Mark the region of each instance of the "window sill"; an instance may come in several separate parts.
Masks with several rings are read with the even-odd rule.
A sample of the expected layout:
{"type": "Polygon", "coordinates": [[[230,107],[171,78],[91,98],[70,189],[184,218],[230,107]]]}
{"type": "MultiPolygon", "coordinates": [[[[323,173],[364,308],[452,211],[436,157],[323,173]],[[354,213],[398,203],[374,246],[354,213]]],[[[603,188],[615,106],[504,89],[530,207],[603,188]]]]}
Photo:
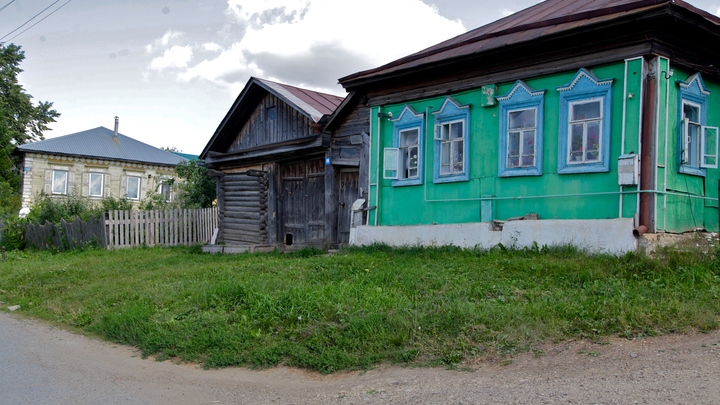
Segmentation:
{"type": "Polygon", "coordinates": [[[702,168],[692,167],[694,166],[683,165],[681,164],[678,168],[678,173],[703,177],[706,177],[706,169],[702,168]]]}
{"type": "Polygon", "coordinates": [[[460,174],[458,175],[451,175],[439,177],[434,179],[433,182],[437,184],[447,183],[458,182],[469,181],[469,175],[467,174],[460,174]]]}
{"type": "Polygon", "coordinates": [[[571,165],[567,165],[558,169],[558,174],[572,174],[595,173],[610,172],[609,166],[602,162],[603,163],[583,164],[571,165]]]}
{"type": "Polygon", "coordinates": [[[499,177],[510,177],[531,176],[543,176],[543,171],[536,167],[529,167],[527,168],[520,168],[504,169],[499,172],[499,177]]]}
{"type": "Polygon", "coordinates": [[[422,185],[422,179],[417,178],[419,179],[403,180],[392,180],[392,186],[395,187],[411,186],[416,185],[422,185]]]}

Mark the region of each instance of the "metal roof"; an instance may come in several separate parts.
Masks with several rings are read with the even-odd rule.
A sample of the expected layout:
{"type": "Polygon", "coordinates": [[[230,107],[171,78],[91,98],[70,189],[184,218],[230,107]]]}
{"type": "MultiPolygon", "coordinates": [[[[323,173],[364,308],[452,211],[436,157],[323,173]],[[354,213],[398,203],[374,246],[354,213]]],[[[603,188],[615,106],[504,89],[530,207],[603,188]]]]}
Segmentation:
{"type": "Polygon", "coordinates": [[[313,91],[292,86],[263,79],[256,78],[254,79],[263,84],[278,95],[290,102],[310,116],[315,123],[318,123],[322,116],[332,114],[335,110],[342,102],[344,98],[324,93],[313,91]]]}
{"type": "Polygon", "coordinates": [[[453,59],[478,54],[510,45],[526,42],[572,29],[622,17],[630,17],[652,8],[665,6],[671,4],[691,11],[720,26],[720,18],[679,0],[547,0],[504,18],[465,33],[426,49],[377,68],[359,72],[339,79],[341,84],[352,86],[352,82],[359,82],[425,65],[444,62],[453,59]]]}
{"type": "Polygon", "coordinates": [[[113,139],[114,131],[103,127],[98,127],[92,129],[58,137],[23,145],[16,147],[17,151],[33,153],[44,153],[85,157],[164,165],[174,165],[188,159],[149,145],[119,133],[117,139],[113,139]]]}

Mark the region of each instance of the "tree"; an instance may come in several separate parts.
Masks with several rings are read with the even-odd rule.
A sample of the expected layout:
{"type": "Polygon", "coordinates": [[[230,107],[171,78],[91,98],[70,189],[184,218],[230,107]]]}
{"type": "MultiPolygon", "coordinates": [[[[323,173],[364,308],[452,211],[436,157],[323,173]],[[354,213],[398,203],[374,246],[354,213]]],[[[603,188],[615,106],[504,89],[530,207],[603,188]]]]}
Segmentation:
{"type": "Polygon", "coordinates": [[[183,183],[179,185],[179,197],[180,205],[184,208],[208,208],[212,206],[216,198],[216,182],[215,178],[206,175],[207,168],[199,165],[197,161],[194,159],[188,161],[182,162],[176,165],[176,172],[180,178],[184,179],[183,183]]]}
{"type": "MultiPolygon", "coordinates": [[[[15,167],[16,161],[11,154],[16,146],[43,139],[43,132],[49,129],[47,125],[61,115],[52,108],[52,102],[39,102],[36,106],[31,102],[32,96],[26,93],[24,89],[18,82],[17,75],[23,71],[19,66],[25,56],[20,47],[12,44],[6,46],[0,45],[0,181],[10,187],[13,193],[18,194],[20,187],[20,173],[15,167]]],[[[5,201],[0,201],[1,205],[5,201]]]]}

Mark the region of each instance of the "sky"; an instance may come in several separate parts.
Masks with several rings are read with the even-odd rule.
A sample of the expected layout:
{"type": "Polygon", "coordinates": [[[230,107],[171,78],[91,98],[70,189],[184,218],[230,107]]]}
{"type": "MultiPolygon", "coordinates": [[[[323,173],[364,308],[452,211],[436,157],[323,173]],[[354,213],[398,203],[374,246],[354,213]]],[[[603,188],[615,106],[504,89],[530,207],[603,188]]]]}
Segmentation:
{"type": "MultiPolygon", "coordinates": [[[[49,101],[61,115],[45,134],[46,139],[102,126],[113,129],[115,116],[119,116],[120,133],[157,147],[174,147],[186,153],[199,154],[251,76],[343,96],[346,91],[336,83],[341,77],[387,63],[536,4],[538,0],[362,0],[0,0],[0,40],[21,46],[25,53],[20,82],[35,101],[49,101]]],[[[715,14],[720,13],[720,0],[693,0],[688,3],[715,14]]]]}

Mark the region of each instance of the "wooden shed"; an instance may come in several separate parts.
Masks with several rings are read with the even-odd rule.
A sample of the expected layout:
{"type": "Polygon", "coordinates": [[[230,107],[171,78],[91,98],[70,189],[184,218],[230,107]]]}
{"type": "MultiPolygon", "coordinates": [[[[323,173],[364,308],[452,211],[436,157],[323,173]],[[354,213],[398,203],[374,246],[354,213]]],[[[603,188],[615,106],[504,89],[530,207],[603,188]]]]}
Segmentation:
{"type": "Polygon", "coordinates": [[[360,185],[366,183],[366,178],[360,179],[360,172],[366,171],[368,135],[361,130],[362,126],[348,128],[346,123],[338,125],[336,136],[323,129],[344,98],[256,78],[251,78],[222,121],[200,156],[206,162],[211,174],[218,177],[218,204],[220,215],[219,240],[229,245],[267,245],[280,247],[313,245],[325,248],[348,242],[351,223],[351,206],[364,192],[360,185]]]}

